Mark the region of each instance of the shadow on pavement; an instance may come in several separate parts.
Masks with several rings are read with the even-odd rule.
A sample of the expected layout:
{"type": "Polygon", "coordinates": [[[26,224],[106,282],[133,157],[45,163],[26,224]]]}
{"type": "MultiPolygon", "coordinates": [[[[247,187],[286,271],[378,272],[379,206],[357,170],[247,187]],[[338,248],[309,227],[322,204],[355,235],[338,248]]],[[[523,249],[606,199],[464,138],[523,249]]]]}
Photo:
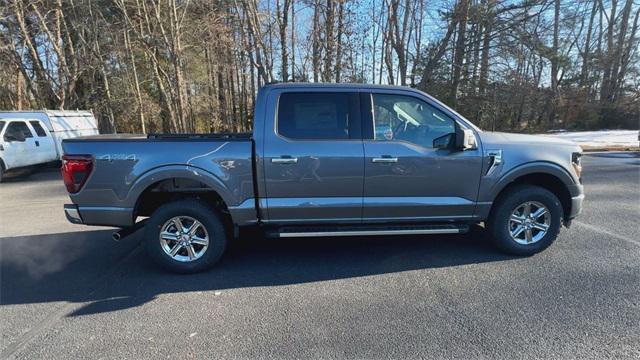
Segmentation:
{"type": "Polygon", "coordinates": [[[52,163],[50,164],[45,164],[11,170],[4,174],[3,185],[14,183],[39,182],[52,180],[63,181],[60,172],[60,163],[52,163]]]}
{"type": "Polygon", "coordinates": [[[68,233],[0,239],[0,304],[23,304],[59,301],[88,303],[69,316],[107,312],[135,307],[154,299],[159,294],[296,284],[432,268],[505,260],[511,258],[499,253],[490,246],[482,229],[477,226],[467,235],[357,238],[327,238],[272,240],[254,236],[245,237],[234,242],[221,262],[208,272],[191,275],[176,275],[162,271],[145,257],[140,245],[140,232],[118,243],[111,241],[109,230],[68,233]]]}

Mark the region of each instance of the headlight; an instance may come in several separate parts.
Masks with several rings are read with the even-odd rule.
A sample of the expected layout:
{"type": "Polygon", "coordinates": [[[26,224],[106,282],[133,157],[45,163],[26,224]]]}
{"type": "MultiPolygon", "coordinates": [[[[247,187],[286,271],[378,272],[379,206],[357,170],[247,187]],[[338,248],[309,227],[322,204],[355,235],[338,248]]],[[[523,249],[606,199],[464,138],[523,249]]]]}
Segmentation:
{"type": "Polygon", "coordinates": [[[581,177],[582,168],[581,161],[582,153],[578,152],[574,152],[573,154],[572,152],[571,162],[575,172],[580,181],[581,182],[582,182],[581,177]]]}

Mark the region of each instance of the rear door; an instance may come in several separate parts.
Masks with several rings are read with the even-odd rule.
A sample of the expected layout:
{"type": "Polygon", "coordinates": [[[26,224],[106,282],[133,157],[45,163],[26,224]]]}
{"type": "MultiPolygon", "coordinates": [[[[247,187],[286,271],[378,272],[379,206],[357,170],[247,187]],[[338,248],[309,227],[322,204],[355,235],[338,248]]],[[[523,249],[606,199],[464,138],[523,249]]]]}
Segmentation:
{"type": "Polygon", "coordinates": [[[365,221],[438,221],[463,220],[472,218],[476,204],[482,164],[481,150],[437,149],[433,147],[433,139],[455,132],[456,123],[453,114],[414,93],[381,92],[364,95],[362,101],[371,111],[365,112],[371,116],[363,122],[364,126],[365,170],[363,217],[365,221]]]}
{"type": "Polygon", "coordinates": [[[35,134],[35,138],[34,140],[36,147],[35,152],[39,163],[44,163],[53,161],[57,159],[57,152],[54,140],[49,132],[42,123],[41,121],[37,120],[30,120],[29,123],[35,134]]]}
{"type": "Polygon", "coordinates": [[[270,91],[265,120],[263,161],[266,196],[266,222],[282,223],[361,222],[364,167],[358,92],[353,89],[337,88],[333,90],[311,89],[274,89],[270,91]]]}

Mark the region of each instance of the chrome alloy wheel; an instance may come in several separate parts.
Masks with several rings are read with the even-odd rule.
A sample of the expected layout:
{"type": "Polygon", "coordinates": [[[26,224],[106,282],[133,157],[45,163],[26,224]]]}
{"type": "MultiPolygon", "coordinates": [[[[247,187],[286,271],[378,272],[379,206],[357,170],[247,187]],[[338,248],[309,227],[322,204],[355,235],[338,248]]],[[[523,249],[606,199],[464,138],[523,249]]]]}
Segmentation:
{"type": "Polygon", "coordinates": [[[512,212],[509,220],[508,227],[512,239],[518,243],[524,245],[535,243],[541,240],[546,234],[550,226],[551,219],[551,215],[548,209],[541,203],[534,201],[529,201],[517,206],[512,212]]]}
{"type": "Polygon", "coordinates": [[[188,262],[196,260],[202,257],[205,253],[209,244],[209,236],[207,231],[203,224],[194,218],[187,216],[177,216],[166,221],[162,227],[159,236],[160,244],[165,253],[173,259],[182,262],[188,262]]]}

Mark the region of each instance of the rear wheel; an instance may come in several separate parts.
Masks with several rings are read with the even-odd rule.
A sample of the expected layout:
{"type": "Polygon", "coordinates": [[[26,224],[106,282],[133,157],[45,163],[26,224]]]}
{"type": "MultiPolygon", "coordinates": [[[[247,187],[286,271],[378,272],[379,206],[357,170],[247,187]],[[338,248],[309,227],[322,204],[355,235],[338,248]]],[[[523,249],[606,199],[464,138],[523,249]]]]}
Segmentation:
{"type": "Polygon", "coordinates": [[[163,205],[155,211],[145,226],[145,242],[147,252],[154,261],[169,271],[180,273],[193,273],[205,270],[215,264],[223,255],[227,242],[227,234],[219,213],[200,200],[181,200],[163,205]]]}
{"type": "Polygon", "coordinates": [[[556,239],[560,229],[562,214],[562,206],[558,198],[551,192],[543,188],[530,185],[515,186],[507,193],[499,198],[490,218],[488,224],[494,244],[504,252],[515,255],[532,255],[545,249],[556,239]]]}

